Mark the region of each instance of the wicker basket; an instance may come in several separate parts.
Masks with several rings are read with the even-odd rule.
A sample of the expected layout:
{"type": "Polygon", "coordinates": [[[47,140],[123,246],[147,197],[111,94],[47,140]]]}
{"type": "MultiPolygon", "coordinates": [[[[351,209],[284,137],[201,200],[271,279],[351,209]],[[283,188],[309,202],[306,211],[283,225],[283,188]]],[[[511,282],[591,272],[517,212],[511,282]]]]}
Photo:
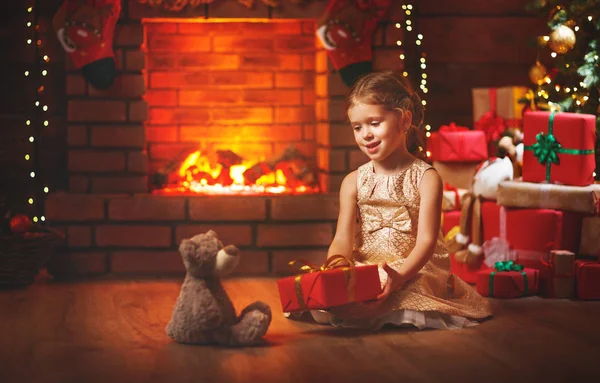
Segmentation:
{"type": "Polygon", "coordinates": [[[33,282],[35,277],[53,252],[55,248],[64,238],[62,234],[52,229],[38,227],[27,233],[20,235],[12,235],[4,237],[0,237],[0,289],[23,288],[28,286],[33,282]]]}

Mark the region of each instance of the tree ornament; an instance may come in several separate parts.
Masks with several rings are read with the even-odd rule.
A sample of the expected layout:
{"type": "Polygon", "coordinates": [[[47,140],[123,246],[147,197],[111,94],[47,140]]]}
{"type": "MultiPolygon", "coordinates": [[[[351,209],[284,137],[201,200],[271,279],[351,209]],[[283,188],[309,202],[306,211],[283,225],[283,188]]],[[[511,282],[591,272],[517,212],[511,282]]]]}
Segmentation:
{"type": "Polygon", "coordinates": [[[32,223],[28,216],[21,214],[17,214],[11,218],[9,223],[11,231],[16,234],[22,234],[27,232],[32,227],[32,223]]]}
{"type": "Polygon", "coordinates": [[[547,74],[547,70],[545,66],[538,61],[536,61],[536,62],[529,70],[529,77],[530,81],[534,84],[541,85],[545,82],[545,79],[547,74]]]}
{"type": "Polygon", "coordinates": [[[572,29],[565,25],[561,25],[552,31],[550,35],[550,39],[548,43],[549,47],[555,52],[559,54],[564,54],[574,48],[576,42],[576,38],[575,33],[572,29]]]}

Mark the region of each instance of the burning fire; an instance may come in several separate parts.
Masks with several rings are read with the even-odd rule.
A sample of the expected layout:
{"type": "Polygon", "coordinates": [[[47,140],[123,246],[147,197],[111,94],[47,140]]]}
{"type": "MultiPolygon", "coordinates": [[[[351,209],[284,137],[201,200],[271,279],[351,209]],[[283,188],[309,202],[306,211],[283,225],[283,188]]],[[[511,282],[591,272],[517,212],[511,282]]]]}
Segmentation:
{"type": "Polygon", "coordinates": [[[282,156],[271,161],[263,161],[255,163],[245,160],[231,151],[217,151],[217,161],[211,161],[209,156],[203,154],[201,150],[197,150],[191,153],[182,161],[177,170],[167,175],[168,180],[160,192],[171,193],[183,193],[190,192],[202,194],[302,194],[319,192],[314,174],[307,169],[305,158],[293,148],[289,148],[282,156]]]}

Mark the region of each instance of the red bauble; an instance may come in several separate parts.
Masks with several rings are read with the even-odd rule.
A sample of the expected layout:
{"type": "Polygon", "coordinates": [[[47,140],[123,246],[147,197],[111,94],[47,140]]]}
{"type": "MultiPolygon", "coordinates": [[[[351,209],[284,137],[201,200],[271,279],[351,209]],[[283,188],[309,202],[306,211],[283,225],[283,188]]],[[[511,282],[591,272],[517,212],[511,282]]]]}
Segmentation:
{"type": "Polygon", "coordinates": [[[16,234],[20,234],[25,233],[32,227],[32,223],[28,216],[21,214],[17,214],[11,218],[9,223],[11,231],[16,234]]]}

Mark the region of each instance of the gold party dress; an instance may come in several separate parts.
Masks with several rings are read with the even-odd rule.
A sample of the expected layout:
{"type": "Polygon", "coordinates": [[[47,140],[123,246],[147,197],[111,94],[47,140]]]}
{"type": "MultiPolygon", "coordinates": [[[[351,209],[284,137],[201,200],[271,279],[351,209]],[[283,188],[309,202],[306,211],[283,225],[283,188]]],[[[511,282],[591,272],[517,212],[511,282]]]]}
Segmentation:
{"type": "MultiPolygon", "coordinates": [[[[394,292],[378,307],[367,308],[360,303],[354,303],[324,311],[311,311],[315,320],[339,326],[377,329],[386,324],[402,325],[407,324],[423,328],[444,328],[453,329],[478,324],[472,319],[482,319],[491,316],[491,308],[489,302],[475,291],[472,286],[450,273],[450,258],[440,231],[434,254],[418,274],[400,289],[394,292]]],[[[359,167],[357,177],[357,203],[359,226],[354,246],[353,258],[357,265],[378,264],[381,283],[383,287],[387,280],[387,273],[380,267],[384,261],[394,268],[399,269],[416,244],[420,202],[419,184],[425,171],[434,168],[422,160],[415,158],[412,163],[399,173],[392,175],[375,174],[372,161],[359,167]]]]}

